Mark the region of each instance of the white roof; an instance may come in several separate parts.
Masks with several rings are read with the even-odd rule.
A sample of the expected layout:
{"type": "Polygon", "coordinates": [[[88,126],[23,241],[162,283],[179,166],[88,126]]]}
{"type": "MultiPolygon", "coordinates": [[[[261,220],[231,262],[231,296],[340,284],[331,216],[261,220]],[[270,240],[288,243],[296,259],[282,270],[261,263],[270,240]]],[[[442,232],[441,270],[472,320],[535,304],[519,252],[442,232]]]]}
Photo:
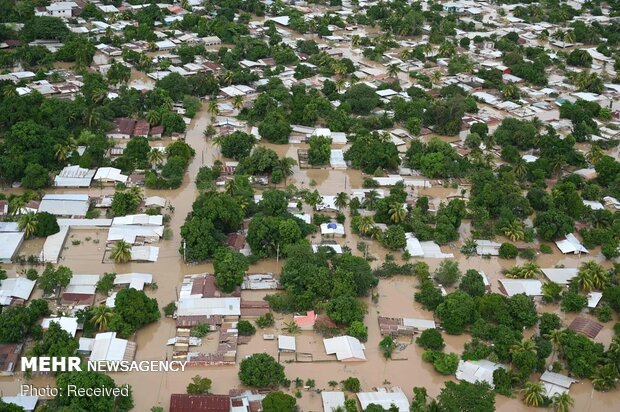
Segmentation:
{"type": "Polygon", "coordinates": [[[152,206],[165,207],[166,205],[166,199],[162,197],[158,196],[150,196],[145,199],[145,206],[149,207],[152,206]]]}
{"type": "Polygon", "coordinates": [[[1,397],[2,401],[8,404],[14,404],[23,408],[27,412],[34,411],[39,398],[38,396],[30,396],[19,395],[15,396],[5,396],[1,397]]]}
{"type": "Polygon", "coordinates": [[[322,244],[318,245],[313,243],[312,248],[314,253],[317,253],[320,247],[324,247],[332,249],[336,254],[342,254],[343,252],[341,245],[335,244],[322,244]]]}
{"type": "MultiPolygon", "coordinates": [[[[344,154],[343,150],[339,149],[331,149],[330,154],[330,166],[335,169],[346,169],[347,167],[346,161],[344,159],[344,154]]],[[[346,138],[343,140],[345,140],[343,144],[346,144],[346,138]]]]}
{"type": "Polygon", "coordinates": [[[294,336],[279,335],[278,338],[278,349],[282,351],[296,351],[296,341],[294,336]]]}
{"type": "Polygon", "coordinates": [[[424,253],[424,257],[429,258],[445,259],[446,258],[453,258],[455,254],[449,253],[442,253],[440,246],[436,243],[432,241],[424,241],[419,243],[420,244],[424,253]]]}
{"type": "Polygon", "coordinates": [[[24,232],[0,232],[0,261],[5,262],[10,262],[16,254],[22,243],[24,239],[24,232]]]}
{"type": "Polygon", "coordinates": [[[301,213],[296,213],[292,215],[308,224],[311,224],[312,215],[304,213],[303,212],[301,213]]]}
{"type": "Polygon", "coordinates": [[[75,337],[76,332],[78,327],[78,319],[75,317],[60,317],[58,318],[44,318],[41,325],[44,330],[49,328],[51,323],[58,323],[62,330],[66,331],[71,337],[75,337]]]}
{"type": "Polygon", "coordinates": [[[471,361],[466,361],[460,360],[458,366],[456,373],[456,378],[459,380],[463,380],[469,382],[469,383],[484,382],[488,383],[492,388],[494,387],[493,376],[493,372],[497,369],[505,367],[503,365],[491,362],[487,360],[471,361]]]}
{"type": "Polygon", "coordinates": [[[344,392],[338,391],[321,391],[321,395],[323,404],[323,412],[332,412],[340,407],[344,409],[345,401],[345,397],[344,392]]]}
{"type": "Polygon", "coordinates": [[[326,210],[333,210],[335,211],[339,209],[335,206],[336,196],[332,195],[322,195],[321,198],[322,199],[320,203],[316,205],[316,209],[317,211],[326,210]]]}
{"type": "Polygon", "coordinates": [[[95,174],[95,170],[93,168],[92,170],[79,167],[77,164],[72,166],[66,166],[54,179],[54,185],[62,187],[89,187],[92,179],[95,174]]]}
{"type": "Polygon", "coordinates": [[[323,340],[324,345],[327,355],[336,354],[336,358],[340,361],[355,360],[366,360],[366,357],[364,353],[365,347],[358,339],[350,336],[341,336],[323,340]]]}
{"type": "Polygon", "coordinates": [[[46,212],[60,216],[85,216],[89,206],[89,199],[87,194],[46,194],[41,201],[38,210],[40,212],[46,212]]]}
{"type": "Polygon", "coordinates": [[[583,204],[593,210],[600,210],[604,209],[604,208],[603,204],[597,201],[583,200],[582,199],[583,204]]]}
{"type": "Polygon", "coordinates": [[[128,341],[124,339],[116,338],[116,332],[98,333],[94,339],[91,352],[89,359],[92,361],[118,361],[123,360],[128,341]]]}
{"type": "Polygon", "coordinates": [[[153,278],[153,274],[143,273],[128,273],[126,274],[118,274],[115,278],[113,284],[116,285],[129,285],[129,288],[133,288],[137,290],[142,290],[144,285],[152,283],[153,278]]]}
{"type": "Polygon", "coordinates": [[[578,272],[578,268],[542,268],[541,270],[546,277],[551,281],[560,285],[567,285],[570,281],[570,280],[576,276],[578,272]]]}
{"type": "Polygon", "coordinates": [[[419,257],[424,256],[424,252],[418,239],[411,233],[406,233],[406,245],[405,250],[413,257],[419,257]]]}
{"type": "Polygon", "coordinates": [[[531,279],[498,279],[504,288],[508,296],[512,296],[517,294],[524,293],[528,296],[542,296],[542,284],[539,280],[531,279]]]}
{"type": "Polygon", "coordinates": [[[19,222],[0,222],[0,232],[20,232],[19,226],[19,222]]]}
{"type": "Polygon", "coordinates": [[[112,180],[117,182],[126,183],[128,179],[128,176],[122,174],[120,169],[115,168],[111,167],[100,167],[97,171],[94,177],[95,180],[112,180]]]}
{"type": "Polygon", "coordinates": [[[42,255],[42,261],[44,262],[57,263],[59,259],[63,246],[69,231],[69,226],[61,226],[59,232],[55,234],[51,235],[47,237],[43,246],[42,255]]]}
{"type": "Polygon", "coordinates": [[[413,327],[421,331],[429,329],[435,329],[436,325],[434,321],[432,320],[421,319],[407,318],[403,318],[403,324],[404,326],[413,327]]]}
{"type": "Polygon", "coordinates": [[[324,235],[332,234],[343,235],[345,234],[345,230],[343,225],[338,223],[331,222],[329,223],[322,223],[320,226],[321,230],[321,234],[324,235]],[[336,227],[334,228],[328,227],[328,225],[336,225],[336,227]]]}
{"type": "Polygon", "coordinates": [[[133,215],[128,215],[119,217],[115,217],[112,222],[112,226],[128,225],[132,225],[159,226],[163,225],[163,215],[156,215],[138,214],[133,215]]]}
{"type": "Polygon", "coordinates": [[[108,233],[107,242],[123,240],[128,243],[132,244],[136,243],[136,237],[155,238],[159,238],[163,236],[164,226],[150,226],[128,225],[117,225],[111,227],[108,233]]]}
{"type": "Polygon", "coordinates": [[[408,412],[410,407],[409,402],[406,396],[401,390],[393,388],[392,392],[389,392],[383,388],[381,388],[375,392],[361,392],[356,394],[363,410],[367,408],[371,404],[375,404],[381,406],[385,409],[389,409],[393,403],[397,407],[399,412],[408,412]]]}
{"type": "Polygon", "coordinates": [[[215,315],[228,316],[240,316],[240,298],[233,297],[221,298],[196,298],[188,297],[179,301],[178,303],[177,316],[211,316],[215,315]]]}
{"type": "Polygon", "coordinates": [[[560,251],[565,254],[570,253],[578,254],[579,253],[589,253],[588,251],[579,241],[573,234],[567,234],[564,240],[560,240],[555,242],[560,251]]]}
{"type": "Polygon", "coordinates": [[[594,292],[590,292],[587,296],[588,302],[588,308],[596,308],[596,307],[602,298],[603,294],[600,292],[592,291],[594,292]]]}
{"type": "Polygon", "coordinates": [[[579,381],[571,379],[567,376],[559,374],[553,372],[545,371],[540,379],[543,384],[547,396],[552,397],[558,394],[568,393],[570,389],[571,384],[579,381]]]}
{"type": "Polygon", "coordinates": [[[29,299],[36,282],[23,277],[16,278],[8,278],[1,281],[0,288],[0,298],[16,298],[25,300],[29,299]]]}
{"type": "Polygon", "coordinates": [[[131,249],[131,260],[136,261],[145,261],[156,262],[158,258],[159,254],[159,248],[152,246],[133,246],[131,249]]]}
{"type": "Polygon", "coordinates": [[[60,227],[66,226],[65,227],[87,228],[108,227],[112,225],[112,219],[97,218],[95,219],[69,218],[58,218],[57,222],[60,227]]]}

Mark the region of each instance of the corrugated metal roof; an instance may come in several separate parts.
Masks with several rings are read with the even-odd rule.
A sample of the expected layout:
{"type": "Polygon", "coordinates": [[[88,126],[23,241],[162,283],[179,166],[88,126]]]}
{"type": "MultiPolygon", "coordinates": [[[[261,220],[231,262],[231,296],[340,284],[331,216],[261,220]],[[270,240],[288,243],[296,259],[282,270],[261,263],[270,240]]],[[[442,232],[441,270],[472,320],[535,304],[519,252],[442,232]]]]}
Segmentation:
{"type": "Polygon", "coordinates": [[[397,407],[399,412],[408,412],[410,407],[409,402],[405,394],[400,389],[394,389],[390,392],[382,388],[375,392],[361,392],[356,394],[363,410],[365,409],[371,404],[375,404],[381,406],[385,409],[389,409],[393,403],[397,407]]]}
{"type": "Polygon", "coordinates": [[[323,340],[324,345],[327,355],[336,354],[337,359],[342,361],[361,360],[367,360],[364,352],[365,348],[358,339],[350,336],[339,336],[332,338],[323,340]]]}

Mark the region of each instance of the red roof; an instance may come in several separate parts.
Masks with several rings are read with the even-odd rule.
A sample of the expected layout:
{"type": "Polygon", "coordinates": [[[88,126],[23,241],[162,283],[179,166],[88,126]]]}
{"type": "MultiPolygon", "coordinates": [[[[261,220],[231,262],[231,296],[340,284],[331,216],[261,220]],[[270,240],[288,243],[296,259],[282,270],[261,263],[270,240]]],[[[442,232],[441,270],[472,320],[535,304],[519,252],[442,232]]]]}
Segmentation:
{"type": "Polygon", "coordinates": [[[148,136],[150,128],[150,127],[149,123],[145,120],[142,119],[137,121],[135,127],[133,131],[133,136],[148,136]]]}
{"type": "Polygon", "coordinates": [[[208,394],[202,395],[172,394],[170,401],[170,412],[230,412],[230,397],[227,395],[212,395],[208,394]]]}
{"type": "Polygon", "coordinates": [[[314,326],[315,322],[316,322],[317,316],[314,311],[308,311],[306,315],[304,316],[294,316],[294,320],[295,324],[301,327],[304,326],[314,326]]]}

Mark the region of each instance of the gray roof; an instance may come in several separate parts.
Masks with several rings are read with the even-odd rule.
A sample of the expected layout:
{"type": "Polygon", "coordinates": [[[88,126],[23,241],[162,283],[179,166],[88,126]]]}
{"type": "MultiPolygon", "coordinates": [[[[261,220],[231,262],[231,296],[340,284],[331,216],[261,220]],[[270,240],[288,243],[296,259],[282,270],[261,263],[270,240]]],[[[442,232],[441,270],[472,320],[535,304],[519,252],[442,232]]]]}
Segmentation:
{"type": "Polygon", "coordinates": [[[89,199],[87,194],[48,194],[43,197],[39,207],[39,212],[47,212],[59,216],[85,216],[89,206],[89,199]]]}
{"type": "Polygon", "coordinates": [[[10,262],[16,254],[22,243],[24,239],[24,232],[0,232],[0,262],[10,262]]]}

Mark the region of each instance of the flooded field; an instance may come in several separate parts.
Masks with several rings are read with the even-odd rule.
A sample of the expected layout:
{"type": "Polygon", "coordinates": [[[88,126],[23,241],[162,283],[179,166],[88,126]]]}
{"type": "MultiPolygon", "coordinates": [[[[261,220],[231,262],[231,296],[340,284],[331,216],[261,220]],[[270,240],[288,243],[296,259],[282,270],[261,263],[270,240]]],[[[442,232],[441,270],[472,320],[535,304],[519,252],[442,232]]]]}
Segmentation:
{"type": "MultiPolygon", "coordinates": [[[[365,319],[369,337],[366,347],[367,362],[343,363],[337,361],[284,363],[287,378],[315,379],[317,389],[329,389],[328,381],[340,381],[351,376],[359,378],[365,391],[380,386],[400,386],[410,397],[413,386],[425,386],[431,396],[436,396],[446,380],[455,378],[441,376],[421,359],[422,350],[410,341],[403,341],[394,357],[400,360],[385,361],[378,347],[380,338],[377,316],[410,317],[432,319],[433,314],[413,302],[417,280],[409,276],[381,280],[376,291],[379,296],[377,304],[367,299],[368,312],[365,319]]],[[[174,234],[173,239],[159,242],[160,252],[158,262],[121,264],[102,262],[106,236],[106,230],[72,230],[63,250],[61,264],[69,266],[76,274],[144,272],[153,274],[158,289],[146,291],[148,295],[156,298],[161,307],[175,300],[184,274],[213,272],[212,264],[186,265],[179,253],[180,239],[179,230],[197,194],[194,181],[200,166],[211,164],[220,157],[219,150],[202,136],[211,116],[203,110],[192,123],[187,134],[187,142],[197,151],[180,189],[169,191],[144,190],[147,196],[156,195],[166,197],[175,208],[170,224],[174,234]]],[[[146,411],[157,405],[168,408],[171,393],[183,393],[192,376],[200,374],[213,380],[212,393],[227,393],[229,389],[239,387],[238,366],[198,367],[175,373],[121,373],[111,374],[118,384],[127,383],[133,386],[136,411],[146,411]]],[[[294,175],[287,181],[301,188],[315,188],[326,195],[361,187],[362,175],[356,170],[301,169],[295,166],[294,175]]],[[[162,360],[171,358],[173,348],[166,345],[166,341],[175,335],[175,321],[164,318],[138,331],[135,339],[138,346],[136,360],[162,360]]],[[[497,292],[502,270],[513,266],[516,262],[474,257],[467,259],[460,255],[460,243],[444,246],[443,250],[454,254],[462,271],[472,268],[484,271],[491,281],[493,291],[497,292]]],[[[618,392],[606,393],[593,392],[588,380],[574,386],[571,393],[575,399],[575,411],[613,410],[612,403],[618,400],[618,392]]],[[[258,331],[248,344],[238,346],[237,363],[251,353],[266,352],[277,358],[277,341],[263,340],[262,333],[279,334],[284,323],[291,321],[292,316],[276,314],[276,327],[258,331]]],[[[298,352],[312,353],[318,359],[325,359],[322,336],[306,331],[296,335],[298,352]]],[[[590,257],[567,257],[556,252],[538,257],[540,267],[560,266],[575,267],[590,257]]],[[[301,411],[322,411],[321,396],[313,391],[302,390],[302,396],[298,401],[301,411]]],[[[425,195],[438,199],[461,194],[459,189],[434,187],[429,189],[415,189],[415,196],[425,195]]],[[[501,411],[518,411],[527,410],[520,400],[497,396],[497,409],[501,411]]],[[[271,272],[279,274],[282,261],[265,260],[251,266],[250,272],[271,272]]],[[[0,388],[4,394],[15,393],[23,381],[20,375],[15,378],[0,378],[0,388]]],[[[460,353],[469,336],[446,336],[446,350],[460,353]]],[[[297,149],[305,145],[276,145],[261,143],[280,154],[296,158],[297,149]]],[[[43,240],[28,240],[19,254],[36,255],[41,251],[43,240]]],[[[378,265],[388,252],[373,242],[369,242],[368,253],[377,258],[373,265],[378,265]]],[[[339,241],[358,255],[356,247],[359,238],[351,233],[347,222],[346,237],[339,241]]],[[[217,347],[217,333],[210,333],[203,340],[203,350],[217,347]]],[[[612,337],[608,323],[597,339],[607,345],[612,337]]],[[[263,299],[266,292],[244,292],[244,297],[253,300],[263,299]]],[[[50,377],[35,377],[30,383],[40,386],[53,382],[50,377]]],[[[112,193],[113,189],[91,189],[90,194],[112,193]]],[[[426,259],[432,270],[440,264],[439,259],[426,259]]],[[[572,320],[572,315],[559,314],[566,325],[572,320]]],[[[145,82],[149,79],[132,77],[132,81],[145,82]]],[[[18,267],[9,267],[10,273],[15,273],[18,267]]],[[[541,311],[551,310],[551,307],[540,307],[541,311]]],[[[154,147],[165,142],[152,142],[154,147]]],[[[70,192],[82,192],[86,190],[66,190],[70,192]]],[[[395,257],[400,262],[399,252],[395,257]]],[[[467,233],[468,225],[462,229],[467,233]]]]}

